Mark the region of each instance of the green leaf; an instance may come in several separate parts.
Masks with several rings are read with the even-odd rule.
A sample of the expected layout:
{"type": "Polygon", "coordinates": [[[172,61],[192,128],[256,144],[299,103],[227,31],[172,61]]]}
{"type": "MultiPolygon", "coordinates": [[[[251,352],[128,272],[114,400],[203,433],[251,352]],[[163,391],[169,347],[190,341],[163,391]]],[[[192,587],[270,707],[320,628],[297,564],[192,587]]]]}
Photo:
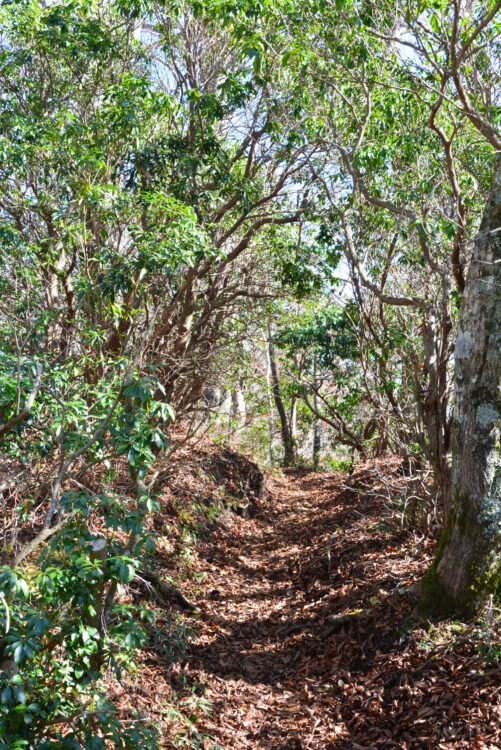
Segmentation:
{"type": "Polygon", "coordinates": [[[24,654],[24,650],[23,646],[20,642],[14,650],[13,655],[14,660],[16,664],[20,664],[22,661],[24,654]]]}
{"type": "Polygon", "coordinates": [[[119,577],[122,582],[128,583],[133,579],[135,574],[135,570],[134,566],[130,564],[125,563],[120,566],[119,573],[119,577]]]}
{"type": "Polygon", "coordinates": [[[17,582],[17,587],[18,589],[24,596],[27,600],[29,597],[29,588],[27,582],[23,579],[18,577],[17,582]]]}
{"type": "Polygon", "coordinates": [[[25,705],[27,701],[27,699],[26,695],[24,691],[21,687],[17,686],[13,686],[13,690],[15,698],[20,704],[25,705]]]}

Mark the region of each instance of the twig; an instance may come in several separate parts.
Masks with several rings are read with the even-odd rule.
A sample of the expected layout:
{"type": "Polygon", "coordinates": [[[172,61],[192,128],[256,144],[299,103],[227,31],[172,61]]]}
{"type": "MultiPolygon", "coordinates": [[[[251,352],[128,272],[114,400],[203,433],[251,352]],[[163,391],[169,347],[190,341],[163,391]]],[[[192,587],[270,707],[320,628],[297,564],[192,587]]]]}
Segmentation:
{"type": "Polygon", "coordinates": [[[76,513],[76,511],[72,511],[54,526],[51,528],[45,527],[23,548],[20,551],[15,557],[13,565],[17,566],[37,547],[53,535],[68,523],[68,522],[76,513]]]}

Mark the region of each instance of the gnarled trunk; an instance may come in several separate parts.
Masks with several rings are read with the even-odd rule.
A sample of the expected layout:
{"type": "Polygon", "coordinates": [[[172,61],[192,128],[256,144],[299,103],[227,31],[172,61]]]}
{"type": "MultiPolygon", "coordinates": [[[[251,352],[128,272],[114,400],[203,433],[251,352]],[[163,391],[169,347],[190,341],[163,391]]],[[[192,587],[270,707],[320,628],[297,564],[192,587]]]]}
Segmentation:
{"type": "Polygon", "coordinates": [[[443,614],[454,612],[471,615],[492,595],[495,600],[501,598],[501,157],[497,157],[493,188],[477,238],[463,298],[455,351],[455,389],[452,434],[452,473],[448,516],[436,559],[423,581],[423,595],[420,606],[422,610],[443,614]]]}

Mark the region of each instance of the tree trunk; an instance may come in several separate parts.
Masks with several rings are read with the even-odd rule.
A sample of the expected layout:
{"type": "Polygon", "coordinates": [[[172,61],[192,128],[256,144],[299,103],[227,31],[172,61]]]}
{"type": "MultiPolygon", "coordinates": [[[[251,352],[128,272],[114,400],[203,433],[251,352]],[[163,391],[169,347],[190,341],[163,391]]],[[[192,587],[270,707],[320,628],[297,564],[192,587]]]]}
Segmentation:
{"type": "Polygon", "coordinates": [[[415,371],[415,396],[418,415],[418,441],[426,458],[432,467],[435,477],[440,488],[445,517],[447,517],[450,492],[450,441],[449,392],[447,366],[450,356],[450,335],[452,328],[450,314],[450,280],[443,278],[441,313],[431,312],[424,316],[422,326],[422,335],[424,358],[422,373],[415,371]]]}
{"type": "MultiPolygon", "coordinates": [[[[297,416],[298,396],[295,392],[291,398],[290,418],[289,422],[290,426],[290,432],[294,445],[297,445],[297,416]]],[[[299,368],[299,359],[296,353],[293,358],[295,371],[298,372],[299,368]]]]}
{"type": "Polygon", "coordinates": [[[231,391],[231,404],[229,413],[228,418],[228,443],[231,447],[236,429],[236,424],[238,404],[235,391],[231,391]]]}
{"type": "Polygon", "coordinates": [[[318,470],[320,457],[321,445],[321,426],[320,421],[316,415],[318,413],[319,409],[317,390],[318,386],[317,375],[317,362],[316,355],[314,355],[313,363],[314,371],[314,378],[315,390],[313,394],[313,402],[315,411],[314,415],[313,430],[313,446],[312,459],[314,472],[318,470]]]}
{"type": "Polygon", "coordinates": [[[297,404],[298,400],[295,394],[291,397],[290,420],[289,418],[290,430],[291,438],[296,442],[297,432],[297,404]]]}
{"type": "Polygon", "coordinates": [[[266,332],[263,328],[263,335],[266,358],[266,384],[268,404],[268,419],[270,439],[269,452],[270,465],[273,466],[274,462],[275,423],[272,389],[271,382],[271,366],[266,332]]]}
{"type": "Polygon", "coordinates": [[[271,323],[268,320],[268,350],[270,365],[273,397],[280,421],[281,434],[284,451],[284,466],[290,466],[294,463],[295,457],[294,443],[290,431],[286,412],[282,398],[280,388],[278,371],[272,335],[271,323]]]}
{"type": "Polygon", "coordinates": [[[243,389],[244,385],[243,378],[239,378],[238,384],[232,392],[231,397],[230,428],[228,441],[231,444],[235,436],[242,431],[246,424],[246,406],[245,397],[243,389]]]}
{"type": "Polygon", "coordinates": [[[467,279],[461,309],[455,352],[455,388],[452,433],[452,471],[448,515],[436,559],[423,580],[423,594],[419,607],[423,611],[446,615],[452,613],[472,616],[492,596],[495,602],[501,600],[501,229],[501,157],[497,157],[493,189],[483,217],[467,279]]]}

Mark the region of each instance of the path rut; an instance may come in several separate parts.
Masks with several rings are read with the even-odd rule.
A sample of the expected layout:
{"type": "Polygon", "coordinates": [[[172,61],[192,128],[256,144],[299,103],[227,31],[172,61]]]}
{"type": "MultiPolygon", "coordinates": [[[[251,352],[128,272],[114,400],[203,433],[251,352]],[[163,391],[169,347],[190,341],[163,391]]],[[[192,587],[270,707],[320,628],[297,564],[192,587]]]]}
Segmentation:
{"type": "MultiPolygon", "coordinates": [[[[343,486],[343,475],[291,475],[284,480],[268,479],[268,498],[261,503],[256,519],[241,521],[201,550],[207,595],[202,631],[193,646],[190,662],[208,682],[207,696],[212,703],[214,720],[207,723],[207,728],[225,748],[306,748],[326,747],[330,741],[337,747],[345,728],[342,714],[332,695],[339,696],[340,684],[348,674],[338,654],[332,654],[332,637],[328,648],[325,636],[329,615],[350,610],[354,600],[353,586],[342,586],[343,569],[352,578],[351,562],[339,558],[339,549],[331,542],[344,531],[345,547],[362,550],[366,533],[362,527],[360,510],[353,509],[353,499],[343,486]],[[329,542],[331,546],[331,577],[328,581],[328,556],[329,542]]],[[[344,626],[338,643],[343,644],[344,626]]]]}

